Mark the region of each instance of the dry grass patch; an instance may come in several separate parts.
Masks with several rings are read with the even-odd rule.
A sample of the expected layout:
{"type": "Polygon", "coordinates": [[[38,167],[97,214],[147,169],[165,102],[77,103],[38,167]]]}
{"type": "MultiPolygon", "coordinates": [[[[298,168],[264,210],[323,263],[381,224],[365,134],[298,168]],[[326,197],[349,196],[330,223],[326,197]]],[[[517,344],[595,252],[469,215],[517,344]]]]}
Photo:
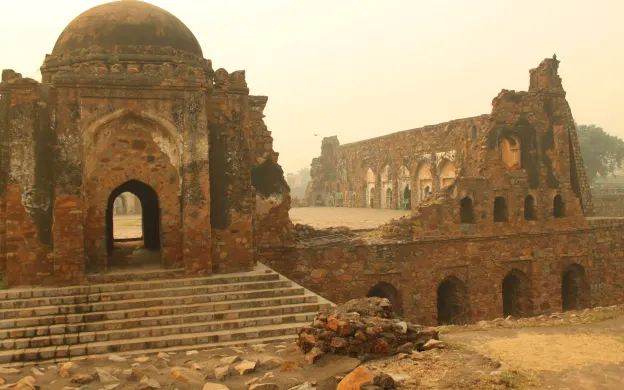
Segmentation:
{"type": "Polygon", "coordinates": [[[521,334],[516,337],[491,340],[474,346],[475,349],[508,364],[512,367],[523,370],[540,371],[550,371],[559,372],[574,367],[582,367],[597,364],[624,363],[624,340],[620,337],[601,334],[576,334],[521,334]]]}

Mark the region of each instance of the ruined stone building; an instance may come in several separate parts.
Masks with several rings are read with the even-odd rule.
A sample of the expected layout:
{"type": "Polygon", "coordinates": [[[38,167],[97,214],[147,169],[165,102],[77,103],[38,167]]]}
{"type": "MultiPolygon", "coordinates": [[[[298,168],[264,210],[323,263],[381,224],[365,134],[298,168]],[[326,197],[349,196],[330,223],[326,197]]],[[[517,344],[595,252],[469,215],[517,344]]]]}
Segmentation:
{"type": "Polygon", "coordinates": [[[130,192],[140,199],[146,248],[160,251],[159,262],[163,268],[184,268],[188,274],[207,274],[247,270],[254,266],[257,246],[273,247],[284,241],[290,199],[287,186],[262,115],[268,97],[250,95],[244,71],[214,70],[193,33],[176,17],[162,9],[141,1],[117,1],[91,8],[70,22],[41,66],[42,82],[27,78],[12,70],[3,70],[0,91],[0,268],[11,286],[27,284],[80,283],[87,272],[107,270],[114,266],[110,260],[114,248],[112,234],[114,201],[121,193],[130,192]]]}
{"type": "Polygon", "coordinates": [[[400,132],[343,145],[334,137],[323,139],[320,156],[312,161],[310,182],[307,193],[309,205],[411,209],[411,215],[388,223],[375,231],[346,233],[316,231],[300,240],[294,249],[287,249],[282,259],[271,261],[271,266],[313,291],[337,303],[367,294],[387,297],[411,320],[425,324],[464,323],[506,315],[523,316],[595,305],[607,305],[624,301],[624,220],[593,217],[593,202],[579,146],[574,122],[558,72],[559,61],[554,57],[546,59],[530,72],[528,91],[502,90],[493,100],[490,114],[400,132]]]}

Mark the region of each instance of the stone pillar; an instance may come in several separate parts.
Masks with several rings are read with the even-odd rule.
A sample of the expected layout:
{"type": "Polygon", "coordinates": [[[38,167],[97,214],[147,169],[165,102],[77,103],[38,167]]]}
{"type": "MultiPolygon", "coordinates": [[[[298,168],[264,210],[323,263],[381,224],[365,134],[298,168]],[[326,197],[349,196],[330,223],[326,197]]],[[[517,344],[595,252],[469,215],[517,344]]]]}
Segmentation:
{"type": "Polygon", "coordinates": [[[9,109],[10,97],[8,88],[4,90],[4,86],[0,83],[0,275],[6,275],[6,194],[8,182],[9,157],[8,152],[8,143],[9,109]]]}
{"type": "Polygon", "coordinates": [[[210,176],[208,160],[209,146],[205,91],[191,91],[186,94],[184,118],[184,140],[182,166],[182,196],[183,200],[182,221],[183,247],[182,246],[183,259],[187,274],[212,274],[211,248],[210,193],[210,176]]]}

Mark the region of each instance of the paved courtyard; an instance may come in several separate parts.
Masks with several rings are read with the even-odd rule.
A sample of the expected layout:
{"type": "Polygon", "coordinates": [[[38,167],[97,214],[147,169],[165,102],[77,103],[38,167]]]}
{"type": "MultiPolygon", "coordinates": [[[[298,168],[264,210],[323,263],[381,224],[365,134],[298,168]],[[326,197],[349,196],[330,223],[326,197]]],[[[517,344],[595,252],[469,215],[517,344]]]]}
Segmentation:
{"type": "Polygon", "coordinates": [[[398,218],[410,214],[410,211],[400,210],[360,208],[328,207],[303,207],[299,208],[292,208],[289,213],[292,223],[307,224],[316,228],[324,228],[342,226],[346,226],[352,229],[373,229],[389,221],[394,218],[398,218]]]}

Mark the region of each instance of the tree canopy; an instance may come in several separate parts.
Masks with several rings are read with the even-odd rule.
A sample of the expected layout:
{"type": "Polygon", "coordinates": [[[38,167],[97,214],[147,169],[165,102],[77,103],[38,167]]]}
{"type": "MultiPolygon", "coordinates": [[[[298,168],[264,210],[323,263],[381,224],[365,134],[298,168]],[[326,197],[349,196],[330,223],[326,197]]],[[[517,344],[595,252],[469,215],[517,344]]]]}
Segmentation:
{"type": "Polygon", "coordinates": [[[606,133],[601,127],[594,125],[577,125],[577,132],[582,155],[589,179],[592,183],[598,176],[604,177],[613,176],[615,171],[620,165],[622,158],[624,158],[624,140],[606,133]]]}

